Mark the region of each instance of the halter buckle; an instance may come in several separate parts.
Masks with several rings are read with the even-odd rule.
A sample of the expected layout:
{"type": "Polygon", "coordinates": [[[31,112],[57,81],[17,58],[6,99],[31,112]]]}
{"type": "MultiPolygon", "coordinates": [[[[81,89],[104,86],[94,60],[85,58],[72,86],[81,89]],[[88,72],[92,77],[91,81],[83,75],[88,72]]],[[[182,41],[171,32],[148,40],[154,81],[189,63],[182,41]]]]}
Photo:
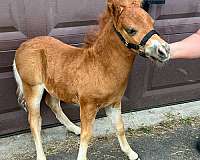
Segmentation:
{"type": "Polygon", "coordinates": [[[126,40],[125,43],[124,43],[127,48],[129,45],[129,44],[126,40]]]}
{"type": "Polygon", "coordinates": [[[137,51],[142,52],[144,53],[144,49],[145,51],[144,46],[140,45],[139,46],[139,50],[137,51]]]}
{"type": "Polygon", "coordinates": [[[146,56],[144,46],[140,45],[139,46],[138,54],[143,57],[146,58],[148,57],[146,56]]]}

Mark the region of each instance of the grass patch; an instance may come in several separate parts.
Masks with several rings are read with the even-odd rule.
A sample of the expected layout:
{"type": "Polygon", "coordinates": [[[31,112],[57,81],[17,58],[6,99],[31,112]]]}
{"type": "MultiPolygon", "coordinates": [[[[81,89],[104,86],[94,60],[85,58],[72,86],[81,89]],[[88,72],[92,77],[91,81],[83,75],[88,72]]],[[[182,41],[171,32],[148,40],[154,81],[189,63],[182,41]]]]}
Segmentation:
{"type": "Polygon", "coordinates": [[[137,130],[140,132],[142,132],[146,134],[150,134],[152,132],[153,128],[154,127],[142,127],[137,130]]]}
{"type": "Polygon", "coordinates": [[[193,121],[193,118],[189,117],[185,118],[181,118],[180,120],[180,123],[186,125],[192,125],[193,121]]]}
{"type": "Polygon", "coordinates": [[[200,124],[200,117],[188,117],[184,118],[179,116],[168,113],[164,116],[168,117],[166,121],[163,121],[156,125],[152,126],[142,126],[138,129],[133,129],[129,128],[127,132],[128,135],[133,136],[141,136],[145,134],[148,135],[156,135],[163,134],[167,132],[169,132],[180,127],[189,126],[199,126],[200,124]]]}

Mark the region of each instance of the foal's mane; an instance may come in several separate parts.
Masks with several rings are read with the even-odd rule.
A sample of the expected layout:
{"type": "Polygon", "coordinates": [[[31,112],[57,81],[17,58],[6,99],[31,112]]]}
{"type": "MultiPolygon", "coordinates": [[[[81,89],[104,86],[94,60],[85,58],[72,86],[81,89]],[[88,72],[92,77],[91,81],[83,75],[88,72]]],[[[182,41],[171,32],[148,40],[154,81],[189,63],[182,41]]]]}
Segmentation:
{"type": "Polygon", "coordinates": [[[99,18],[98,22],[98,26],[93,28],[91,28],[91,29],[86,35],[84,39],[84,48],[88,48],[92,46],[95,42],[97,38],[97,36],[98,38],[100,34],[104,28],[107,23],[109,22],[110,18],[111,18],[109,13],[108,10],[105,10],[101,16],[99,18]]]}
{"type": "MultiPolygon", "coordinates": [[[[102,32],[105,26],[109,21],[111,18],[111,16],[108,10],[108,7],[99,18],[98,23],[97,29],[96,27],[91,29],[86,35],[84,39],[84,48],[88,48],[92,46],[95,42],[99,36],[102,32]]],[[[140,6],[140,8],[143,2],[143,0],[124,0],[123,2],[121,1],[115,0],[116,3],[120,3],[123,6],[127,6],[127,4],[131,5],[140,6]]],[[[110,0],[106,0],[108,1],[110,0]]]]}

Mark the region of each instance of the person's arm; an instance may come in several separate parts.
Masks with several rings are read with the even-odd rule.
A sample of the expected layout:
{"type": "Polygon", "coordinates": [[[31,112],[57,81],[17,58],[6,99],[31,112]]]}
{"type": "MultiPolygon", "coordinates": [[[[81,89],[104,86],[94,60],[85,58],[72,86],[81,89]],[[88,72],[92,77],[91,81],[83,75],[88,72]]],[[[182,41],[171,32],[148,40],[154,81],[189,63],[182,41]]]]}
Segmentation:
{"type": "Polygon", "coordinates": [[[192,35],[181,41],[180,41],[173,43],[170,44],[170,49],[171,59],[182,58],[192,59],[193,58],[200,58],[200,28],[197,32],[192,35]]]}

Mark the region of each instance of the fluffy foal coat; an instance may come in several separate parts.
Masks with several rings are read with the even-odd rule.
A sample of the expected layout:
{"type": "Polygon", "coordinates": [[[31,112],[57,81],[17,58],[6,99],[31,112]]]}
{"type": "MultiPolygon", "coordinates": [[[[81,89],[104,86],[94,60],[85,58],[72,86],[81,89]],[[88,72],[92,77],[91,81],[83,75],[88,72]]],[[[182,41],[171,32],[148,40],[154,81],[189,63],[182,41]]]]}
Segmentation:
{"type": "MultiPolygon", "coordinates": [[[[45,101],[55,114],[59,121],[67,127],[67,129],[77,134],[81,132],[81,136],[78,160],[86,160],[86,155],[89,141],[92,134],[92,125],[95,119],[96,114],[100,108],[106,108],[106,113],[111,119],[116,129],[121,148],[131,160],[136,160],[138,156],[131,148],[127,142],[125,135],[123,123],[121,116],[121,100],[126,88],[128,80],[128,76],[132,66],[136,53],[126,48],[114,31],[113,26],[115,26],[120,32],[124,34],[122,30],[122,24],[123,20],[132,25],[131,16],[138,29],[145,25],[142,31],[135,36],[135,40],[138,44],[147,32],[153,28],[153,21],[149,15],[138,6],[134,4],[127,6],[118,5],[116,1],[108,0],[108,9],[105,18],[101,27],[101,33],[97,35],[97,39],[87,47],[79,48],[68,45],[52,37],[37,37],[23,43],[16,52],[15,60],[13,65],[16,80],[18,84],[18,101],[28,109],[28,118],[33,137],[35,142],[38,160],[46,160],[42,145],[40,132],[41,128],[40,103],[44,90],[48,92],[45,101]],[[60,106],[60,100],[69,103],[81,105],[80,106],[81,130],[68,119],[63,112],[60,106]],[[132,10],[135,10],[136,17],[143,17],[143,20],[138,20],[132,14],[132,10]],[[119,21],[121,15],[124,19],[119,21]]],[[[127,39],[132,40],[132,38],[126,35],[127,39]]]]}

